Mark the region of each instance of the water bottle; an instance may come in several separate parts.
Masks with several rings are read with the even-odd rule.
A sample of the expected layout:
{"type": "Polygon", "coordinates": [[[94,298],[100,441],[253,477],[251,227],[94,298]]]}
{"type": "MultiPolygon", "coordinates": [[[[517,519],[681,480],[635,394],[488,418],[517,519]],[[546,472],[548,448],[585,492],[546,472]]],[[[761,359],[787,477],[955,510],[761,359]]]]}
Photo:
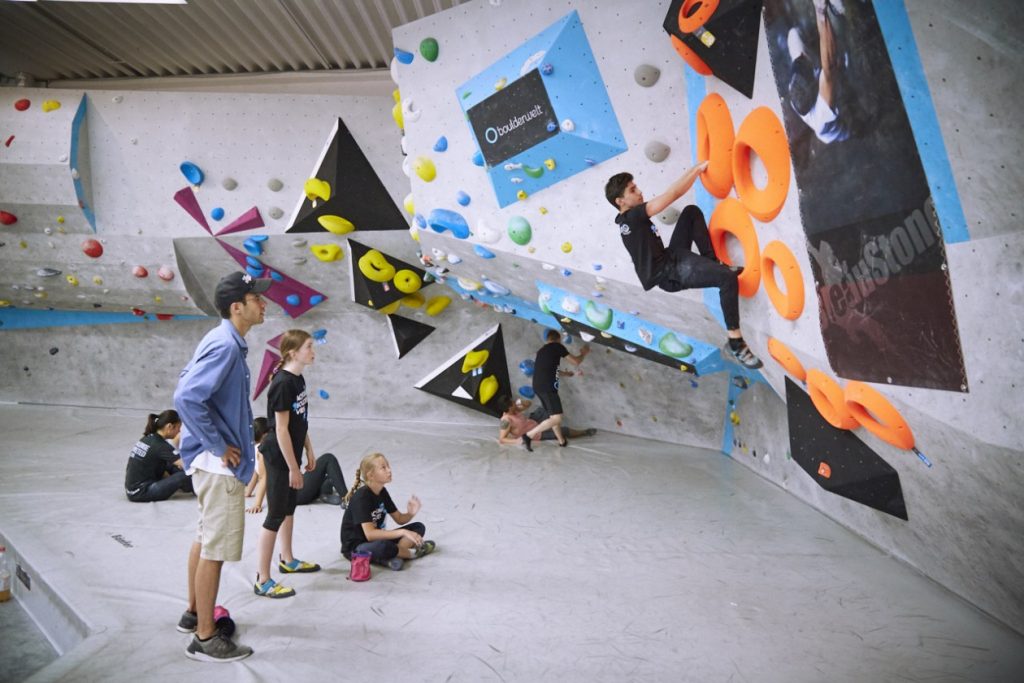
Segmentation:
{"type": "Polygon", "coordinates": [[[11,574],[7,566],[6,554],[6,550],[5,546],[0,545],[0,602],[5,602],[11,599],[11,574]]]}

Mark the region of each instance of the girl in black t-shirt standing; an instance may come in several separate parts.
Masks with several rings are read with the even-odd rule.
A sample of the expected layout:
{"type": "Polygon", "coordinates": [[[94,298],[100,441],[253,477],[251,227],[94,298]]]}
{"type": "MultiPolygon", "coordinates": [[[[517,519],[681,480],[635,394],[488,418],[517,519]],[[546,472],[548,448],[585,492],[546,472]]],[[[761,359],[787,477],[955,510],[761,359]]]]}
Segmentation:
{"type": "Polygon", "coordinates": [[[363,458],[356,473],[355,482],[346,496],[348,506],[344,515],[340,532],[342,554],[351,561],[353,552],[369,552],[373,563],[388,567],[396,571],[402,569],[405,560],[419,558],[432,552],[437,545],[432,540],[424,540],[425,524],[411,521],[421,508],[421,501],[414,494],[409,500],[406,512],[399,512],[384,485],[392,480],[390,464],[382,453],[372,453],[363,458]],[[404,526],[390,530],[385,528],[387,514],[398,524],[404,526]]]}
{"type": "Polygon", "coordinates": [[[258,595],[274,598],[283,598],[295,595],[295,591],[279,584],[270,577],[270,563],[276,541],[280,535],[279,570],[283,573],[307,573],[321,570],[319,565],[297,560],[292,553],[293,523],[298,491],[303,485],[301,466],[303,449],[307,453],[306,471],[314,470],[316,461],[308,434],[308,397],[302,371],[314,362],[313,337],[303,330],[289,330],[282,336],[280,347],[282,357],[268,390],[267,411],[269,430],[261,445],[266,472],[268,512],[259,537],[257,548],[259,565],[254,591],[258,595]]]}

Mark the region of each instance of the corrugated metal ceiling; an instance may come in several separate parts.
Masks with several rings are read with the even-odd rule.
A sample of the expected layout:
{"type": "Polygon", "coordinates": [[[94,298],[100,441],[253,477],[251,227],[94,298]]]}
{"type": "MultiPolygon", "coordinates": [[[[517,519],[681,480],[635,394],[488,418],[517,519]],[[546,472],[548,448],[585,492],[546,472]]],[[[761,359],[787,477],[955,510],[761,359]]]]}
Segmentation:
{"type": "Polygon", "coordinates": [[[352,71],[388,68],[393,55],[392,28],[461,4],[469,0],[189,0],[185,5],[60,2],[0,2],[0,75],[12,79],[22,72],[41,82],[68,80],[334,71],[352,71]]]}

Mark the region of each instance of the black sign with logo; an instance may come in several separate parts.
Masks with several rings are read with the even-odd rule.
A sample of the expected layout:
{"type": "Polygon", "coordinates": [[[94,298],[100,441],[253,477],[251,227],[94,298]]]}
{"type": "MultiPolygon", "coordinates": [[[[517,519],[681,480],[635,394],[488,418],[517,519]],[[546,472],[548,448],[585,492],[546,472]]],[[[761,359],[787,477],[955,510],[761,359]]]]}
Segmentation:
{"type": "Polygon", "coordinates": [[[534,69],[504,88],[470,108],[467,112],[472,129],[487,165],[495,166],[559,133],[558,124],[539,71],[534,69]]]}

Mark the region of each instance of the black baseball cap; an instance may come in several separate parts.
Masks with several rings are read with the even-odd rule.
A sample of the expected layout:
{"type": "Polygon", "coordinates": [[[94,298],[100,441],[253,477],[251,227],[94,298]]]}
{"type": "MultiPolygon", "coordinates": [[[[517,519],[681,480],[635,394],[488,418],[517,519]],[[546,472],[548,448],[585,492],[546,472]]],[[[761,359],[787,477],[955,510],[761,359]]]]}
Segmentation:
{"type": "Polygon", "coordinates": [[[216,287],[214,297],[217,310],[222,311],[228,308],[232,303],[245,301],[246,294],[260,294],[268,290],[274,280],[269,279],[257,279],[246,273],[237,271],[226,276],[219,281],[216,287]]]}

